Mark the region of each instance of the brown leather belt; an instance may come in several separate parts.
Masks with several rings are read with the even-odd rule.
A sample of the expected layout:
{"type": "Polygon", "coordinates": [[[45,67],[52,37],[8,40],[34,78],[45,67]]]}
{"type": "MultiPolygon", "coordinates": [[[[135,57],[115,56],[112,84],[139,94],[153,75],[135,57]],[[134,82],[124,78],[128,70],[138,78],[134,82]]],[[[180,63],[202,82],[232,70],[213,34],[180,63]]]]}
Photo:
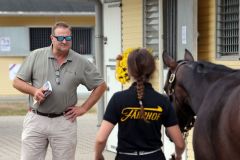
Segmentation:
{"type": "Polygon", "coordinates": [[[34,113],[39,115],[44,116],[51,118],[60,117],[58,116],[62,116],[66,113],[65,112],[59,113],[60,114],[52,113],[44,113],[40,112],[35,109],[29,108],[29,112],[30,111],[34,113]]]}

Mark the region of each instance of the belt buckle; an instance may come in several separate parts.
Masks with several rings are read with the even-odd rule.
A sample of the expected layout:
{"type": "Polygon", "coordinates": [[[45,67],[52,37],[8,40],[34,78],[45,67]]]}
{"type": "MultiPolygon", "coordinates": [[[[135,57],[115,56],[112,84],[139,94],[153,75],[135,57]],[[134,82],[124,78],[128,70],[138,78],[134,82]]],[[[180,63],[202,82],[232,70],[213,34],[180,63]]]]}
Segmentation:
{"type": "Polygon", "coordinates": [[[138,155],[144,155],[148,153],[144,151],[138,151],[138,155]]]}
{"type": "Polygon", "coordinates": [[[51,114],[47,113],[46,117],[50,118],[54,118],[53,117],[51,114]]]}

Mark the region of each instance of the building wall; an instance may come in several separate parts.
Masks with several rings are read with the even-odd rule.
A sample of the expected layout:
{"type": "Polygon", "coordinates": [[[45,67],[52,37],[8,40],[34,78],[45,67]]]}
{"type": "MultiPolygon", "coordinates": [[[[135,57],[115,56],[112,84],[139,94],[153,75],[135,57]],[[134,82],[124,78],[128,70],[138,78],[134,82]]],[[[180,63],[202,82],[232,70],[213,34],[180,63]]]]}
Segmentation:
{"type": "Polygon", "coordinates": [[[222,64],[232,68],[240,68],[240,64],[238,60],[235,61],[223,60],[216,59],[216,0],[198,0],[198,29],[199,33],[198,42],[198,59],[200,60],[204,60],[219,64],[222,64]]]}
{"type": "Polygon", "coordinates": [[[93,26],[95,25],[95,17],[93,16],[81,16],[83,17],[77,16],[58,16],[60,17],[54,16],[50,16],[52,17],[46,16],[28,16],[30,17],[22,16],[10,16],[8,17],[0,17],[0,26],[52,26],[55,22],[60,21],[64,21],[70,24],[70,25],[93,26]]]}
{"type": "Polygon", "coordinates": [[[23,58],[13,57],[0,57],[0,69],[1,67],[0,75],[1,79],[0,88],[0,96],[6,96],[14,94],[18,94],[20,93],[16,91],[12,86],[12,80],[11,82],[9,75],[10,77],[9,72],[9,65],[12,64],[21,64],[23,60],[23,58]]]}
{"type": "Polygon", "coordinates": [[[130,0],[132,1],[126,0],[122,0],[122,47],[124,51],[126,48],[142,47],[143,45],[143,4],[142,0],[130,0]]]}
{"type": "Polygon", "coordinates": [[[198,59],[203,60],[211,60],[215,59],[215,15],[215,7],[214,0],[200,0],[202,1],[198,1],[198,33],[199,31],[198,40],[198,59]]]}
{"type": "MultiPolygon", "coordinates": [[[[121,9],[122,20],[121,24],[122,26],[121,31],[122,29],[122,51],[126,50],[128,48],[133,48],[142,47],[143,45],[143,19],[142,14],[143,16],[143,9],[142,11],[143,5],[142,0],[134,0],[128,1],[130,0],[122,0],[122,11],[121,9]]],[[[131,83],[128,83],[124,85],[123,88],[128,88],[131,83]]]]}
{"type": "MultiPolygon", "coordinates": [[[[128,48],[144,47],[143,46],[143,25],[144,27],[143,18],[143,0],[130,0],[132,1],[126,0],[122,0],[122,49],[124,50],[128,48]]],[[[156,64],[157,68],[155,73],[154,73],[152,78],[151,81],[153,85],[153,87],[157,90],[159,90],[159,83],[160,85],[159,78],[159,60],[156,60],[156,64]]],[[[126,88],[130,85],[128,84],[123,87],[126,88]]]]}
{"type": "MultiPolygon", "coordinates": [[[[77,16],[56,17],[38,16],[32,16],[28,17],[20,16],[11,16],[9,17],[0,17],[0,26],[23,26],[30,27],[34,26],[39,27],[44,26],[51,27],[55,22],[60,21],[64,21],[68,23],[73,26],[95,26],[95,17],[93,16],[81,16],[83,17],[77,16]]],[[[10,57],[4,56],[0,56],[0,69],[1,67],[0,74],[1,81],[0,86],[0,96],[15,96],[24,95],[12,87],[12,82],[9,77],[9,65],[12,64],[21,64],[23,61],[25,57],[9,56],[10,57]]]]}

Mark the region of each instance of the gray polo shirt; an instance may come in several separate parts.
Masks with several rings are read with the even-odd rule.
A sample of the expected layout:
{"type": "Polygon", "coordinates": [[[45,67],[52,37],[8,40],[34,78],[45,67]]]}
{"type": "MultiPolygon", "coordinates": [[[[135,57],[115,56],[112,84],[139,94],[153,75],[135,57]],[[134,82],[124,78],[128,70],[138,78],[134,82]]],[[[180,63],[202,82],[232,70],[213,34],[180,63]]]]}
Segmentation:
{"type": "MultiPolygon", "coordinates": [[[[50,81],[53,91],[51,95],[49,95],[43,103],[39,105],[34,105],[34,108],[38,108],[38,111],[45,113],[60,113],[64,111],[69,107],[75,105],[77,102],[77,87],[81,84],[85,86],[89,91],[95,88],[99,85],[104,82],[103,78],[97,70],[94,64],[93,64],[81,55],[77,53],[72,50],[70,50],[68,55],[65,61],[59,69],[55,58],[52,53],[52,47],[51,47],[42,48],[35,50],[26,58],[18,72],[17,77],[27,82],[31,83],[34,87],[40,88],[46,81],[50,81]],[[57,76],[56,70],[59,70],[59,76],[60,84],[57,84],[56,80],[57,76]]],[[[33,107],[33,100],[31,95],[29,98],[29,103],[30,107],[33,107]]]]}

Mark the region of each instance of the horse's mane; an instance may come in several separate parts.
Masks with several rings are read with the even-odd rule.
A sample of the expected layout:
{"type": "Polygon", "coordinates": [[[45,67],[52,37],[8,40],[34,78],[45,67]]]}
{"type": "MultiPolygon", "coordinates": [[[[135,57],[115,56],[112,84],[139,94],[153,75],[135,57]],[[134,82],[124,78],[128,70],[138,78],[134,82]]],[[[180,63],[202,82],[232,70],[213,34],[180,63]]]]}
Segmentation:
{"type": "Polygon", "coordinates": [[[209,62],[205,61],[187,61],[187,62],[191,68],[192,68],[194,73],[196,73],[194,77],[195,83],[197,80],[198,82],[200,77],[204,77],[204,79],[210,82],[213,82],[223,77],[235,72],[239,71],[240,70],[233,69],[226,66],[209,62]]]}
{"type": "MultiPolygon", "coordinates": [[[[202,72],[207,73],[217,72],[226,73],[232,73],[238,71],[239,71],[239,70],[228,67],[224,65],[212,63],[213,62],[204,61],[198,60],[200,61],[185,61],[187,62],[191,62],[195,65],[193,66],[195,71],[196,70],[197,70],[198,67],[202,67],[203,71],[202,69],[202,72]]],[[[178,60],[177,62],[178,64],[186,60],[178,60]]]]}
{"type": "Polygon", "coordinates": [[[210,71],[219,72],[236,72],[237,70],[230,68],[224,65],[218,64],[213,63],[205,61],[197,61],[195,62],[199,65],[202,65],[210,71]]]}

